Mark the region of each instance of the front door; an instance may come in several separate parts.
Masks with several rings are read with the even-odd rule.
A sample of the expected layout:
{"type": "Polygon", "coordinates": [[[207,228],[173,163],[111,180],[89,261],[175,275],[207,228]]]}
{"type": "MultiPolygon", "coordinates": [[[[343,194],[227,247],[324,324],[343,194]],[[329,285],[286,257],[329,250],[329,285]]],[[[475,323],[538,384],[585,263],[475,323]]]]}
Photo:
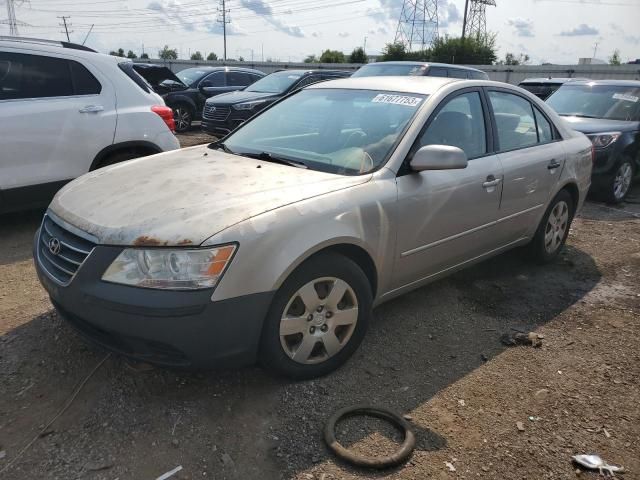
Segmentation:
{"type": "Polygon", "coordinates": [[[415,283],[473,259],[499,247],[496,243],[494,235],[495,221],[497,217],[502,187],[502,168],[498,157],[491,152],[487,134],[486,121],[488,116],[479,89],[469,89],[444,100],[440,109],[433,114],[413,147],[412,152],[425,145],[440,144],[456,146],[465,151],[469,160],[467,168],[458,170],[426,171],[419,173],[407,171],[397,177],[399,227],[397,235],[398,254],[394,272],[394,289],[415,283]]]}

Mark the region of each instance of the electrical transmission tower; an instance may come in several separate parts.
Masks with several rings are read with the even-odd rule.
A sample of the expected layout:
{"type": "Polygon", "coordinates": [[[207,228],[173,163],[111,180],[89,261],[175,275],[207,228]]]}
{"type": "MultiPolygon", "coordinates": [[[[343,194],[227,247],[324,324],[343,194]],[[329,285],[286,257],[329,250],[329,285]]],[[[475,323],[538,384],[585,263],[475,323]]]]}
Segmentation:
{"type": "Polygon", "coordinates": [[[226,8],[226,0],[220,0],[220,6],[218,9],[218,14],[222,17],[216,20],[223,25],[223,39],[224,43],[223,56],[225,63],[227,59],[227,44],[226,37],[227,37],[226,30],[226,25],[232,21],[228,17],[230,10],[226,8]]]}
{"type": "Polygon", "coordinates": [[[6,21],[2,21],[1,23],[9,23],[10,35],[13,36],[19,36],[18,27],[18,22],[15,15],[15,9],[14,0],[6,0],[7,8],[7,13],[8,17],[6,21]]]}
{"type": "Polygon", "coordinates": [[[486,6],[496,6],[495,0],[466,0],[463,27],[462,38],[468,37],[479,38],[486,38],[486,6]]]}
{"type": "Polygon", "coordinates": [[[395,36],[394,43],[402,43],[410,52],[416,48],[420,50],[424,50],[438,38],[438,0],[404,0],[395,36]]]}

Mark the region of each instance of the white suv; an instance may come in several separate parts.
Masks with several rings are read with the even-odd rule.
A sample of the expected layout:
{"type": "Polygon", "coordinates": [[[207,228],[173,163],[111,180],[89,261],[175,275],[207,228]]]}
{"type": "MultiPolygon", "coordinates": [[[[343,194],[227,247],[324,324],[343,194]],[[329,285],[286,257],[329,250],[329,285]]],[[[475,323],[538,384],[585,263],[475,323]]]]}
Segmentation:
{"type": "Polygon", "coordinates": [[[176,149],[181,146],[174,134],[173,114],[164,102],[132,68],[129,60],[97,53],[83,46],[63,42],[0,36],[0,213],[47,204],[58,189],[67,182],[89,171],[128,159],[176,149]]]}

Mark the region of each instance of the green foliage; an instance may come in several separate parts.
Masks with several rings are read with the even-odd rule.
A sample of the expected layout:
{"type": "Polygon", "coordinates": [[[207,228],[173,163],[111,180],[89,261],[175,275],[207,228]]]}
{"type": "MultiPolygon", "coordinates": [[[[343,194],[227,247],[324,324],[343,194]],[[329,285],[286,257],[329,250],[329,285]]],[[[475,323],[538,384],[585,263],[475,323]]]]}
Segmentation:
{"type": "Polygon", "coordinates": [[[238,61],[240,62],[244,62],[245,60],[243,56],[239,56],[238,61]]]}
{"type": "Polygon", "coordinates": [[[620,52],[617,48],[609,58],[609,64],[612,65],[620,65],[622,64],[620,54],[620,52]]]}
{"type": "Polygon", "coordinates": [[[320,63],[345,63],[345,57],[343,53],[339,51],[327,49],[322,54],[320,58],[320,63]]]}
{"type": "Polygon", "coordinates": [[[467,37],[463,38],[446,36],[438,39],[434,42],[430,51],[429,61],[455,64],[478,65],[489,65],[494,63],[497,58],[495,46],[495,35],[488,35],[485,37],[467,37]]]}
{"type": "Polygon", "coordinates": [[[518,56],[514,55],[513,53],[507,52],[504,59],[497,62],[497,64],[502,65],[526,65],[530,59],[529,55],[520,53],[518,56]]]}
{"type": "Polygon", "coordinates": [[[132,59],[136,59],[138,58],[136,54],[131,50],[129,50],[127,54],[127,58],[132,59]]]}
{"type": "Polygon", "coordinates": [[[163,59],[176,59],[178,58],[178,54],[177,49],[169,49],[168,45],[165,45],[163,49],[158,52],[158,58],[163,59]]]}
{"type": "Polygon", "coordinates": [[[349,57],[348,62],[351,63],[357,63],[362,64],[367,63],[367,57],[363,48],[361,47],[356,47],[352,52],[349,57]]]}
{"type": "Polygon", "coordinates": [[[313,55],[309,55],[304,59],[304,63],[319,63],[319,59],[315,56],[317,55],[311,54],[313,55]]]}
{"type": "Polygon", "coordinates": [[[110,50],[109,55],[120,57],[125,57],[124,49],[120,48],[116,51],[111,51],[110,50]]]}
{"type": "Polygon", "coordinates": [[[218,60],[218,56],[213,52],[212,52],[207,56],[207,60],[210,61],[216,61],[218,60]]]}
{"type": "Polygon", "coordinates": [[[140,59],[149,59],[149,55],[146,53],[142,53],[140,57],[140,59]]]}
{"type": "Polygon", "coordinates": [[[405,45],[401,43],[387,43],[382,52],[381,61],[407,60],[407,53],[405,45]]]}
{"type": "Polygon", "coordinates": [[[191,54],[190,60],[200,61],[204,60],[203,56],[200,51],[196,51],[195,53],[191,54]]]}

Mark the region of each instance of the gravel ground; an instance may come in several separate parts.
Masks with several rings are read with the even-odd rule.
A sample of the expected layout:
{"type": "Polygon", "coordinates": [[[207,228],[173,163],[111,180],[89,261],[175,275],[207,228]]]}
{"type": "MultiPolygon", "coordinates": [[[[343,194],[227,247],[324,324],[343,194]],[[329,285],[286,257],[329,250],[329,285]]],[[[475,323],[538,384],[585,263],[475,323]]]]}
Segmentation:
{"type": "MultiPolygon", "coordinates": [[[[0,421],[0,472],[36,436],[37,440],[0,478],[15,479],[153,479],[178,466],[184,467],[171,478],[259,479],[468,478],[512,479],[577,478],[570,455],[594,452],[629,469],[624,479],[640,478],[640,355],[637,342],[640,330],[640,185],[629,202],[615,208],[589,202],[572,228],[567,247],[559,262],[541,267],[525,262],[518,251],[508,253],[380,306],[362,347],[345,367],[322,379],[296,383],[270,377],[258,368],[200,373],[179,373],[167,370],[135,371],[117,357],[109,356],[88,380],[67,411],[45,428],[79,385],[106,355],[81,341],[53,310],[33,271],[30,242],[43,212],[31,212],[0,217],[0,421]],[[322,443],[322,427],[333,411],[358,402],[386,406],[410,417],[418,439],[416,450],[407,464],[381,473],[355,469],[335,460],[322,443]],[[498,338],[514,329],[543,333],[542,348],[502,346],[498,338]]],[[[387,455],[401,440],[401,434],[377,419],[348,419],[337,426],[339,440],[361,453],[387,455]]],[[[211,141],[192,133],[180,141],[211,141]]],[[[596,474],[582,474],[579,478],[597,478],[596,474]]]]}

